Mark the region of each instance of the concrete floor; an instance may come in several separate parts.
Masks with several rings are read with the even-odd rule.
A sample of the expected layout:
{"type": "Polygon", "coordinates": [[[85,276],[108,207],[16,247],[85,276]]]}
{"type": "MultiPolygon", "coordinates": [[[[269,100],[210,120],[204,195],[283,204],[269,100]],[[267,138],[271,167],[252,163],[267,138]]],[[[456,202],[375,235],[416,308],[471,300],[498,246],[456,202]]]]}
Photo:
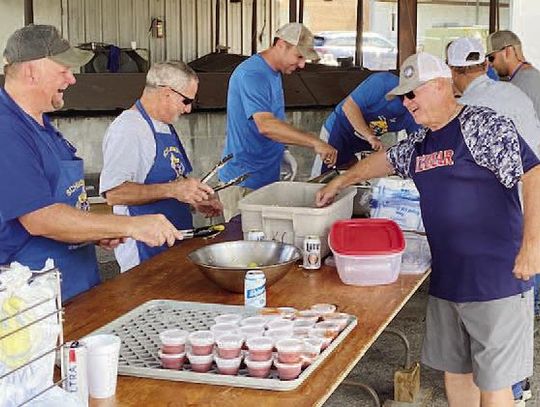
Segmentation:
{"type": "MultiPolygon", "coordinates": [[[[357,382],[362,382],[372,387],[377,392],[382,404],[393,399],[393,373],[404,364],[404,354],[402,342],[393,335],[382,334],[349,375],[346,379],[357,382]]],[[[410,343],[412,361],[418,361],[425,322],[424,318],[427,299],[427,283],[425,283],[410,300],[389,326],[400,330],[405,333],[410,343]]],[[[372,407],[376,405],[367,393],[358,387],[341,384],[323,406],[328,407],[341,407],[345,406],[372,407]]],[[[440,372],[421,366],[421,391],[433,394],[431,400],[425,406],[439,407],[447,406],[442,376],[440,372]]],[[[535,359],[533,383],[533,398],[526,403],[527,407],[540,407],[540,386],[536,378],[540,378],[540,338],[536,334],[535,341],[535,359]]],[[[119,273],[119,269],[112,253],[103,251],[98,249],[98,258],[100,265],[100,271],[104,280],[113,277],[119,273]]],[[[361,323],[355,329],[362,329],[361,323]]]]}

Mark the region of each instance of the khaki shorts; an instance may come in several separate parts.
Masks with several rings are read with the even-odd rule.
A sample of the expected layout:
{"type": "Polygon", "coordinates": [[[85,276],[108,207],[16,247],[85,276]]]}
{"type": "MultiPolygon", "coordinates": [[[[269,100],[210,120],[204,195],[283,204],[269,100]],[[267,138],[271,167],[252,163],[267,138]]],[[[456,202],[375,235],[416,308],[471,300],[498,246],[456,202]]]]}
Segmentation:
{"type": "Polygon", "coordinates": [[[234,216],[240,213],[238,207],[238,201],[240,200],[248,194],[254,190],[252,189],[240,186],[232,186],[218,192],[218,195],[223,206],[223,215],[226,223],[234,216]]]}
{"type": "Polygon", "coordinates": [[[533,374],[533,289],[524,293],[505,298],[482,302],[457,303],[430,296],[428,301],[426,321],[426,331],[423,344],[421,360],[424,364],[438,370],[460,374],[472,373],[475,384],[483,391],[493,391],[507,388],[533,374]]]}

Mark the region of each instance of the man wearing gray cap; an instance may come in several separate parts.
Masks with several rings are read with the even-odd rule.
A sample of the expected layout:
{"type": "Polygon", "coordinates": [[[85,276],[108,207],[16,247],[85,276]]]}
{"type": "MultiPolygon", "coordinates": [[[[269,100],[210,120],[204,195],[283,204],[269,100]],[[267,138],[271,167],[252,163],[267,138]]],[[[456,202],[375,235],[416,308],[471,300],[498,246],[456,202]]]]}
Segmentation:
{"type": "Polygon", "coordinates": [[[540,117],[540,71],[527,62],[524,56],[521,42],[518,36],[511,31],[506,30],[502,30],[490,34],[487,39],[487,58],[500,77],[507,77],[510,82],[522,90],[532,100],[538,117],[540,117]]]}
{"type": "Polygon", "coordinates": [[[422,128],[386,152],[378,152],[361,161],[345,174],[335,179],[317,193],[317,206],[327,205],[341,189],[358,182],[396,172],[399,176],[412,178],[419,192],[423,220],[432,254],[432,266],[422,358],[424,364],[445,372],[445,384],[449,406],[513,406],[511,385],[532,374],[533,340],[532,279],[540,265],[540,254],[537,248],[540,243],[540,161],[519,134],[511,120],[485,107],[459,105],[453,95],[450,69],[438,58],[426,53],[418,53],[407,58],[401,66],[399,85],[387,94],[389,98],[402,97],[404,105],[422,128]],[[521,209],[517,184],[523,181],[524,214],[521,209]]]}
{"type": "Polygon", "coordinates": [[[227,182],[246,173],[251,176],[237,187],[229,188],[220,192],[220,198],[223,203],[225,219],[229,219],[237,213],[237,201],[248,192],[279,180],[281,162],[284,155],[284,144],[298,145],[312,148],[326,164],[332,166],[336,162],[337,150],[314,135],[293,127],[285,122],[285,105],[283,92],[282,77],[304,67],[307,60],[315,60],[319,57],[313,47],[314,38],[312,33],[301,23],[289,23],[277,30],[273,44],[269,49],[252,56],[237,67],[230,78],[227,99],[227,133],[223,157],[233,153],[233,157],[219,172],[220,181],[227,182]]]}
{"type": "Polygon", "coordinates": [[[16,31],[9,37],[4,54],[5,87],[0,92],[0,197],[0,265],[16,261],[35,270],[42,269],[47,258],[52,258],[62,273],[62,298],[66,300],[100,282],[93,242],[107,248],[115,248],[124,238],[131,237],[153,246],[159,246],[166,242],[170,245],[183,236],[162,214],[137,217],[92,214],[88,212],[89,206],[85,190],[82,160],[76,156],[76,150],[52,125],[46,113],[61,109],[64,104],[64,91],[76,81],[70,69],[87,63],[92,57],[91,53],[72,48],[55,27],[46,25],[30,25],[16,31]]]}

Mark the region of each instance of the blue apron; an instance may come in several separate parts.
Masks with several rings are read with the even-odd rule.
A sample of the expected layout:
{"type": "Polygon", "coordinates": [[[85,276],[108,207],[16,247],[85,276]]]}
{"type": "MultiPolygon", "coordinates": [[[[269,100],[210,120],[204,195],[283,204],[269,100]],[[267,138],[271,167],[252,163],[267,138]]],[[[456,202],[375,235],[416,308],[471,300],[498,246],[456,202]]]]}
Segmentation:
{"type": "MultiPolygon", "coordinates": [[[[155,160],[143,184],[153,184],[166,183],[177,179],[192,172],[192,167],[178,136],[173,126],[169,124],[170,134],[157,132],[150,118],[139,100],[138,100],[135,105],[150,127],[154,136],[156,147],[155,160]]],[[[149,214],[163,214],[178,229],[189,229],[193,227],[192,217],[189,204],[180,202],[175,199],[166,199],[159,201],[142,205],[134,205],[128,206],[129,214],[133,216],[149,214]]],[[[169,247],[165,244],[158,247],[151,247],[141,242],[136,242],[140,261],[141,262],[154,256],[164,251],[169,247]]]]}
{"type": "MultiPolygon", "coordinates": [[[[100,283],[100,279],[94,244],[72,245],[43,237],[31,236],[25,245],[11,257],[10,261],[16,261],[35,270],[41,269],[44,265],[47,258],[52,258],[62,274],[62,297],[64,301],[100,283]]],[[[85,189],[83,163],[82,159],[75,156],[75,149],[65,139],[61,139],[72,156],[71,160],[64,159],[50,138],[53,130],[56,134],[51,137],[61,137],[59,133],[54,130],[45,116],[45,128],[40,127],[29,118],[21,112],[17,112],[18,116],[22,118],[35,129],[40,141],[45,143],[51,152],[57,159],[59,167],[59,174],[58,179],[52,182],[55,202],[62,203],[86,211],[90,210],[85,189]]]]}

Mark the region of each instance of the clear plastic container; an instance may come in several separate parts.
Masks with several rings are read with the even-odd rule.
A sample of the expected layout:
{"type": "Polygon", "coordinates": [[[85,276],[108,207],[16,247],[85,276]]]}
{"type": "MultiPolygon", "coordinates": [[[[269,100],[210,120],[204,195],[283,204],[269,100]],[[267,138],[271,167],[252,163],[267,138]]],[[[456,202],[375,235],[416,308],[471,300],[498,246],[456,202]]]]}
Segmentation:
{"type": "Polygon", "coordinates": [[[284,363],[296,363],[301,361],[301,356],[304,346],[303,340],[292,338],[288,338],[286,339],[282,339],[276,342],[276,347],[278,354],[278,358],[279,362],[284,363]]]}
{"type": "Polygon", "coordinates": [[[210,327],[210,330],[213,334],[215,339],[217,340],[220,336],[230,334],[240,334],[238,325],[227,323],[220,323],[214,325],[210,327]]]}
{"type": "Polygon", "coordinates": [[[188,340],[191,345],[191,353],[195,355],[207,355],[212,353],[215,340],[212,331],[201,330],[203,331],[196,331],[189,334],[188,340]]]}
{"type": "Polygon", "coordinates": [[[270,329],[272,330],[267,330],[265,333],[265,337],[267,337],[272,340],[274,344],[278,341],[282,339],[291,338],[293,335],[293,329],[270,329]]]}
{"type": "Polygon", "coordinates": [[[274,364],[278,370],[278,374],[281,380],[293,380],[297,378],[300,374],[302,367],[302,361],[295,363],[282,363],[277,360],[274,360],[274,364]]]}
{"type": "Polygon", "coordinates": [[[302,250],[304,237],[311,235],[318,235],[321,240],[321,257],[326,256],[329,252],[326,238],[331,225],[337,220],[351,218],[353,207],[353,199],[357,192],[355,187],[349,187],[343,190],[330,205],[322,208],[315,207],[315,195],[322,185],[305,182],[275,182],[251,193],[239,201],[238,206],[241,212],[242,228],[245,239],[249,230],[255,229],[262,230],[269,239],[275,239],[286,243],[293,244],[302,250]]]}
{"type": "Polygon", "coordinates": [[[214,357],[216,363],[218,372],[225,375],[237,375],[238,373],[242,358],[241,356],[236,358],[231,359],[227,359],[217,356],[214,357]]]}
{"type": "Polygon", "coordinates": [[[236,358],[240,356],[242,346],[244,341],[242,335],[232,334],[228,334],[220,336],[216,339],[216,343],[219,357],[226,359],[232,359],[236,358]]]}
{"type": "Polygon", "coordinates": [[[295,316],[297,311],[295,308],[291,307],[278,307],[279,312],[282,318],[287,319],[294,319],[295,316]]]}
{"type": "Polygon", "coordinates": [[[170,369],[177,370],[182,369],[185,359],[185,353],[173,354],[169,354],[158,351],[158,357],[160,358],[162,367],[166,369],[170,369]]]}
{"type": "Polygon", "coordinates": [[[323,350],[327,348],[332,341],[333,339],[333,335],[328,333],[326,329],[314,328],[313,327],[309,333],[309,337],[311,337],[318,338],[322,340],[321,350],[323,350]]]}
{"type": "Polygon", "coordinates": [[[170,329],[172,330],[167,330],[160,333],[159,336],[162,345],[161,349],[163,353],[170,354],[177,354],[185,352],[185,346],[189,332],[179,329],[170,329]]]}
{"type": "Polygon", "coordinates": [[[264,317],[260,316],[255,316],[253,317],[248,317],[241,320],[240,325],[243,326],[256,326],[264,328],[266,325],[267,321],[264,317]]]}
{"type": "Polygon", "coordinates": [[[323,321],[316,324],[315,325],[315,329],[323,329],[327,332],[327,336],[332,336],[332,338],[336,338],[341,330],[341,326],[337,323],[332,321],[323,321]]]}
{"type": "Polygon", "coordinates": [[[401,260],[401,269],[400,273],[405,274],[422,274],[428,269],[431,263],[431,254],[429,244],[427,240],[427,237],[416,233],[406,232],[404,234],[405,237],[406,247],[401,260]]]}
{"type": "Polygon", "coordinates": [[[310,337],[303,340],[303,350],[302,355],[312,359],[316,357],[320,354],[323,343],[324,342],[322,338],[314,337],[310,337]]]}
{"type": "Polygon", "coordinates": [[[238,325],[242,319],[242,315],[238,314],[223,314],[214,318],[215,323],[218,324],[231,324],[238,325]]]}
{"type": "Polygon", "coordinates": [[[335,323],[339,325],[341,330],[343,330],[347,325],[349,321],[350,317],[350,315],[345,313],[331,313],[323,316],[323,320],[335,323]]]}
{"type": "Polygon", "coordinates": [[[246,344],[249,351],[249,358],[253,361],[264,361],[268,360],[272,358],[273,342],[272,338],[262,337],[254,337],[248,339],[246,344]]]}
{"type": "Polygon", "coordinates": [[[329,246],[334,254],[338,274],[343,283],[351,285],[368,286],[374,285],[389,284],[397,280],[400,271],[402,254],[405,247],[405,242],[402,231],[396,223],[388,219],[355,219],[346,221],[339,221],[333,224],[328,239],[329,246]]]}
{"type": "Polygon", "coordinates": [[[267,326],[269,330],[276,330],[283,329],[292,330],[293,326],[294,326],[294,322],[290,320],[279,318],[281,319],[275,319],[269,322],[267,326]]]}
{"type": "Polygon", "coordinates": [[[244,361],[248,369],[248,374],[253,377],[265,378],[269,376],[273,360],[272,358],[263,361],[259,361],[253,360],[248,357],[244,361]]]}
{"type": "Polygon", "coordinates": [[[318,304],[312,305],[310,309],[316,312],[320,315],[324,317],[325,314],[333,313],[336,311],[337,307],[333,304],[329,304],[321,303],[322,304],[318,304]]]}
{"type": "Polygon", "coordinates": [[[299,320],[309,321],[313,323],[314,324],[319,320],[320,316],[320,315],[317,311],[309,310],[302,310],[297,312],[296,316],[295,321],[301,321],[299,320]]]}
{"type": "Polygon", "coordinates": [[[243,337],[246,340],[255,337],[261,337],[263,336],[265,331],[264,327],[246,325],[248,326],[244,326],[240,327],[240,333],[243,337]]]}
{"type": "Polygon", "coordinates": [[[195,372],[204,373],[208,372],[211,369],[213,360],[214,360],[214,355],[211,353],[207,355],[194,355],[188,352],[187,357],[191,366],[191,370],[195,372]]]}

